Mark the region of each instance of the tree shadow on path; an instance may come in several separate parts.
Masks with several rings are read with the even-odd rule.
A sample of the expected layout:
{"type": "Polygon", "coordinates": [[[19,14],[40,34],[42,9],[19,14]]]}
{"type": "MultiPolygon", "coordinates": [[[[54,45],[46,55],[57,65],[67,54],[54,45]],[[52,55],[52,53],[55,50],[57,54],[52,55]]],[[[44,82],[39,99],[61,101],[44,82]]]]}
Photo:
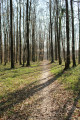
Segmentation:
{"type": "MultiPolygon", "coordinates": [[[[46,77],[42,79],[39,80],[39,81],[44,80],[44,83],[36,85],[38,81],[34,82],[24,87],[23,88],[16,91],[8,94],[7,96],[7,100],[6,98],[5,100],[0,102],[0,116],[3,116],[4,113],[8,111],[12,108],[14,107],[18,104],[31,97],[35,94],[42,90],[48,86],[50,85],[61,76],[64,72],[65,71],[62,71],[55,76],[54,77],[49,75],[47,78],[46,77]],[[45,79],[48,79],[46,82],[45,83],[45,79]],[[51,77],[50,79],[48,78],[51,77]]],[[[71,117],[75,109],[79,99],[80,99],[80,91],[77,96],[74,100],[74,102],[72,106],[72,107],[68,113],[68,114],[65,120],[69,120],[71,117]]],[[[66,106],[65,104],[63,110],[64,111],[65,110],[66,106]]]]}
{"type": "MultiPolygon", "coordinates": [[[[4,113],[5,112],[9,110],[19,103],[23,102],[25,99],[29,98],[35,94],[36,93],[40,91],[46,87],[50,85],[56,80],[57,80],[57,78],[64,72],[60,73],[54,77],[53,77],[50,79],[49,79],[45,82],[41,84],[35,85],[37,81],[30,84],[21,89],[18,90],[8,94],[7,97],[7,99],[4,99],[4,100],[0,102],[0,115],[1,117],[4,113]]],[[[44,79],[46,79],[45,77],[44,79]]]]}
{"type": "Polygon", "coordinates": [[[74,100],[74,102],[71,109],[70,110],[65,120],[67,120],[71,119],[72,115],[74,112],[76,108],[76,106],[78,102],[78,101],[80,98],[80,91],[77,96],[74,100]]]}

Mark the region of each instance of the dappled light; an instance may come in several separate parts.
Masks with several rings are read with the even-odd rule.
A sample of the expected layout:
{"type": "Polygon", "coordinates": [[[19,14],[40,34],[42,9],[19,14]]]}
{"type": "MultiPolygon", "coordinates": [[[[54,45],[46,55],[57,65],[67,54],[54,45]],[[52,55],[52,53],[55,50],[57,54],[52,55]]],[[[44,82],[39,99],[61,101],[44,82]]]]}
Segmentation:
{"type": "Polygon", "coordinates": [[[80,0],[0,0],[0,120],[80,120],[80,0]]]}

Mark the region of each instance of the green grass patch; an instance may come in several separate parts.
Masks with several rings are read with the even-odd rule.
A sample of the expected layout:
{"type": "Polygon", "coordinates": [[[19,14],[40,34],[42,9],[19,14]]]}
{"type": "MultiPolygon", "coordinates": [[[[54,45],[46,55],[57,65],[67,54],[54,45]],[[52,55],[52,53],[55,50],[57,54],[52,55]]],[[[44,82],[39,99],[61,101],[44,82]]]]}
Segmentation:
{"type": "Polygon", "coordinates": [[[7,93],[8,94],[12,92],[17,91],[17,90],[21,88],[20,87],[28,85],[33,82],[37,81],[37,78],[39,74],[35,74],[33,73],[40,71],[40,67],[39,64],[41,64],[37,62],[35,63],[32,62],[30,67],[24,67],[17,65],[16,64],[14,69],[10,69],[10,64],[5,65],[7,66],[1,65],[0,66],[0,102],[1,100],[1,99],[7,97],[7,93]]]}
{"type": "Polygon", "coordinates": [[[77,66],[73,68],[72,66],[71,68],[72,64],[71,62],[70,70],[69,68],[67,71],[64,71],[65,64],[64,63],[61,65],[58,64],[58,62],[56,62],[52,64],[51,72],[55,75],[55,77],[63,83],[64,83],[66,89],[73,90],[73,92],[79,92],[80,90],[80,65],[77,65],[77,66]]]}
{"type": "Polygon", "coordinates": [[[77,106],[80,107],[80,65],[75,66],[77,67],[72,67],[72,62],[70,66],[70,67],[71,68],[66,71],[64,71],[65,65],[64,63],[61,65],[58,64],[58,62],[55,63],[53,63],[52,66],[51,71],[53,74],[56,80],[60,80],[58,81],[63,84],[65,89],[69,91],[72,91],[73,93],[74,98],[73,96],[74,102],[77,98],[76,97],[77,95],[78,99],[77,106]]]}

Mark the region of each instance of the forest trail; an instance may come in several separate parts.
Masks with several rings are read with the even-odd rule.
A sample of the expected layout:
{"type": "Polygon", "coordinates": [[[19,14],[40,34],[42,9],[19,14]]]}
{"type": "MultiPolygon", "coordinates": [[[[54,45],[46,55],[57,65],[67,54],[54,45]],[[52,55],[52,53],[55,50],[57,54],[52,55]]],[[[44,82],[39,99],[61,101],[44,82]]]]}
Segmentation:
{"type": "Polygon", "coordinates": [[[70,120],[68,119],[72,120],[76,120],[76,116],[74,119],[74,114],[73,114],[76,109],[75,105],[77,102],[77,98],[74,102],[73,97],[73,93],[64,89],[64,87],[57,79],[57,77],[52,76],[50,70],[51,70],[50,68],[51,66],[48,61],[45,61],[41,64],[43,68],[42,74],[40,79],[39,88],[37,89],[41,90],[37,93],[38,95],[38,99],[32,107],[31,106],[32,111],[29,117],[28,116],[28,120],[70,120]]]}
{"type": "Polygon", "coordinates": [[[31,115],[28,120],[53,120],[53,116],[51,111],[52,111],[51,105],[52,97],[50,95],[50,91],[53,86],[49,85],[51,83],[47,80],[49,80],[53,77],[50,75],[50,66],[49,62],[45,61],[40,65],[43,66],[42,74],[40,80],[40,84],[42,88],[42,90],[37,94],[39,94],[39,98],[40,100],[39,104],[35,104],[37,105],[33,108],[35,108],[33,112],[32,111],[31,115]]]}
{"type": "MultiPolygon", "coordinates": [[[[63,84],[60,81],[59,83],[58,77],[60,76],[56,75],[58,76],[53,75],[50,71],[51,71],[51,63],[50,65],[49,61],[43,61],[40,65],[40,66],[42,69],[41,73],[38,78],[37,84],[34,84],[32,83],[30,88],[26,87],[24,87],[24,88],[13,95],[11,96],[16,96],[14,101],[11,103],[15,106],[13,108],[11,107],[12,105],[7,106],[14,111],[11,113],[10,111],[10,116],[6,116],[6,114],[3,119],[0,120],[78,120],[78,118],[75,118],[79,115],[76,113],[79,113],[79,108],[76,107],[80,96],[76,96],[73,100],[74,96],[73,92],[69,91],[65,89],[63,84]]],[[[6,103],[4,103],[2,104],[6,106],[6,103]]],[[[11,99],[13,99],[13,97],[8,98],[11,99]]],[[[6,110],[6,107],[5,108],[6,110]]]]}

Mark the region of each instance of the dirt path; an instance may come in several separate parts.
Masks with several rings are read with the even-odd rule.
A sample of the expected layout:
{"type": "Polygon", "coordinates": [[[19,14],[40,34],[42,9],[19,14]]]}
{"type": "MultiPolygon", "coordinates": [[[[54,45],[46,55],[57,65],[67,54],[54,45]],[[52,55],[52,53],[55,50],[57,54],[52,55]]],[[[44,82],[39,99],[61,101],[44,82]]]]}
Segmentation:
{"type": "Polygon", "coordinates": [[[52,76],[50,74],[50,66],[48,62],[44,62],[43,64],[42,62],[43,69],[42,74],[40,80],[41,78],[40,82],[40,86],[41,84],[43,89],[40,91],[39,90],[39,94],[38,92],[40,101],[37,105],[36,103],[36,106],[33,108],[35,108],[33,112],[32,111],[30,118],[29,116],[28,120],[50,120],[48,119],[52,120],[51,119],[53,120],[52,115],[51,109],[52,111],[51,105],[52,97],[50,95],[51,86],[47,86],[50,84],[48,80],[52,78],[52,76]]]}
{"type": "Polygon", "coordinates": [[[79,108],[77,106],[77,102],[79,98],[79,96],[76,96],[74,100],[73,97],[74,96],[72,92],[65,90],[63,85],[59,82],[55,76],[51,75],[50,70],[50,66],[49,62],[45,61],[41,64],[41,65],[43,69],[42,72],[41,76],[38,77],[39,81],[36,85],[31,88],[27,92],[25,88],[25,92],[23,91],[24,96],[28,95],[27,96],[26,98],[19,106],[18,104],[15,108],[14,107],[15,111],[11,117],[4,120],[78,120],[78,116],[77,118],[79,112],[79,108]],[[26,94],[29,93],[29,95],[26,94]],[[15,109],[16,108],[18,109],[15,109]]]}
{"type": "Polygon", "coordinates": [[[56,78],[51,75],[50,70],[50,64],[47,62],[43,62],[45,63],[42,63],[43,68],[42,75],[40,79],[41,79],[40,82],[40,86],[41,88],[39,92],[38,91],[39,99],[32,107],[32,112],[28,118],[28,120],[78,120],[78,114],[75,114],[79,112],[79,108],[75,107],[77,106],[78,96],[77,96],[74,101],[73,98],[73,93],[69,91],[65,90],[63,85],[59,83],[59,82],[56,78]]]}

